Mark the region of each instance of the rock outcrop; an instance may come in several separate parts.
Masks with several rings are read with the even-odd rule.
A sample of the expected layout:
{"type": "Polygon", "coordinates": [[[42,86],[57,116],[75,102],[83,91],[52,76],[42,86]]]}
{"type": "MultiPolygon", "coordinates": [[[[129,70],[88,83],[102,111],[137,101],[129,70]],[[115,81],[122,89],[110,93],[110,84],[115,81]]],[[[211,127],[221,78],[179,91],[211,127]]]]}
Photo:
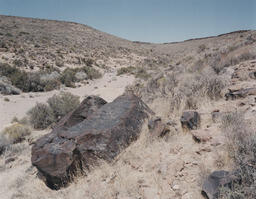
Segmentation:
{"type": "Polygon", "coordinates": [[[37,140],[32,148],[32,164],[37,167],[39,174],[50,188],[57,189],[68,184],[79,171],[86,172],[90,165],[94,165],[100,159],[111,161],[125,148],[133,141],[137,139],[140,134],[145,119],[149,116],[150,110],[139,98],[132,94],[127,94],[119,97],[112,102],[104,105],[105,101],[96,97],[88,98],[80,105],[80,109],[77,109],[64,118],[52,132],[37,140]]]}
{"type": "Polygon", "coordinates": [[[86,119],[93,113],[99,109],[101,107],[107,103],[105,100],[97,96],[88,96],[87,98],[82,101],[78,108],[77,108],[73,111],[69,113],[60,120],[54,128],[55,129],[65,128],[73,126],[81,122],[86,119]]]}
{"type": "Polygon", "coordinates": [[[194,111],[184,111],[182,115],[180,120],[181,122],[182,128],[185,130],[194,130],[199,128],[200,124],[200,116],[198,112],[194,111]]]}
{"type": "Polygon", "coordinates": [[[209,175],[207,179],[204,181],[202,189],[202,194],[205,198],[210,199],[218,199],[219,194],[222,187],[231,188],[232,183],[236,181],[239,181],[239,179],[235,173],[236,172],[230,172],[222,170],[218,171],[215,171],[209,175]]]}
{"type": "Polygon", "coordinates": [[[229,89],[229,90],[225,95],[226,100],[233,100],[241,98],[244,98],[250,95],[256,95],[256,88],[244,88],[246,89],[241,89],[233,90],[229,89]]]}

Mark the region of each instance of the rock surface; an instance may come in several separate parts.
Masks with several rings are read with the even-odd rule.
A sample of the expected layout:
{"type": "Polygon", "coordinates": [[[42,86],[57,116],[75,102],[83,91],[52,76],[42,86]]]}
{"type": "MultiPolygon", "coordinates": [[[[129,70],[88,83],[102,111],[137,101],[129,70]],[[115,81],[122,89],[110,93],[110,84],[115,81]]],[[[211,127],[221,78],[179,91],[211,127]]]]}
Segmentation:
{"type": "Polygon", "coordinates": [[[149,121],[148,126],[149,132],[153,135],[157,137],[163,137],[168,133],[169,133],[170,130],[168,126],[161,121],[163,120],[159,117],[152,117],[149,121]]]}
{"type": "Polygon", "coordinates": [[[200,124],[200,116],[198,112],[194,111],[184,111],[182,115],[180,120],[181,122],[182,128],[188,130],[194,130],[199,128],[200,124]]]}
{"type": "Polygon", "coordinates": [[[77,108],[73,111],[69,113],[60,120],[54,128],[55,129],[70,127],[81,122],[101,107],[107,103],[105,100],[97,96],[88,96],[87,98],[82,101],[78,108],[77,108]]]}
{"type": "Polygon", "coordinates": [[[192,136],[195,141],[196,142],[201,143],[199,142],[204,142],[202,143],[209,141],[211,138],[212,140],[212,137],[207,129],[205,130],[195,130],[191,131],[192,136]]]}
{"type": "MultiPolygon", "coordinates": [[[[133,141],[137,139],[140,134],[144,119],[148,117],[150,110],[141,100],[134,95],[130,94],[126,94],[119,97],[112,102],[104,105],[100,108],[96,110],[93,107],[90,111],[90,101],[93,106],[96,99],[96,106],[104,104],[104,100],[94,98],[91,102],[89,98],[81,104],[80,108],[84,106],[84,110],[75,110],[72,114],[62,121],[63,127],[60,125],[50,133],[37,140],[32,148],[32,164],[36,166],[46,185],[53,189],[57,189],[68,184],[79,171],[86,171],[86,168],[97,163],[98,158],[108,161],[113,160],[117,155],[133,141]],[[69,127],[73,122],[74,115],[79,116],[84,115],[80,113],[86,113],[86,119],[79,123],[74,122],[75,125],[69,127]]],[[[77,121],[81,119],[80,117],[77,121]]]]}
{"type": "Polygon", "coordinates": [[[241,88],[243,89],[233,90],[229,89],[229,92],[225,94],[226,101],[227,100],[235,100],[240,98],[244,98],[250,95],[256,95],[256,88],[252,87],[253,88],[243,88],[245,89],[241,88]]]}
{"type": "Polygon", "coordinates": [[[202,194],[205,198],[212,199],[217,199],[219,194],[220,188],[223,187],[230,187],[233,182],[238,179],[235,175],[234,173],[231,173],[227,171],[221,170],[219,171],[215,171],[209,175],[207,179],[205,181],[202,188],[202,194]]]}

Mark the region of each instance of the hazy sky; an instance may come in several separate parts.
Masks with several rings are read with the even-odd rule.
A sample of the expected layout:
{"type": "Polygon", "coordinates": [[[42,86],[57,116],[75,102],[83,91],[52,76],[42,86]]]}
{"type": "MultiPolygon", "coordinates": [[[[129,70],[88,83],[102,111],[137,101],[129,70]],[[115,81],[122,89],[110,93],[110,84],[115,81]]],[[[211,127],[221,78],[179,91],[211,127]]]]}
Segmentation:
{"type": "Polygon", "coordinates": [[[192,38],[210,36],[242,29],[256,29],[256,0],[0,0],[0,14],[61,20],[70,21],[86,24],[102,31],[113,34],[117,36],[131,40],[155,42],[166,42],[179,41],[192,38]]]}

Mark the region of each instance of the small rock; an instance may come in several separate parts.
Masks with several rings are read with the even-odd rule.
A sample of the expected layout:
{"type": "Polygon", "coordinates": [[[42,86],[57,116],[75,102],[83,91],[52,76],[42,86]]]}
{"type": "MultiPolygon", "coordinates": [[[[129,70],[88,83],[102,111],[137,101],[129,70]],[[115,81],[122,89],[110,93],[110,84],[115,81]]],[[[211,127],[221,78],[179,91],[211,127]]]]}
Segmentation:
{"type": "Polygon", "coordinates": [[[198,112],[194,111],[184,111],[182,115],[180,120],[181,122],[182,128],[186,130],[194,130],[199,128],[200,124],[200,116],[198,112]]]}
{"type": "Polygon", "coordinates": [[[205,130],[198,130],[196,131],[191,131],[192,136],[195,141],[196,142],[200,143],[202,142],[206,142],[210,140],[211,138],[212,140],[211,134],[210,136],[209,131],[205,130]]]}
{"type": "Polygon", "coordinates": [[[150,133],[158,137],[163,137],[170,132],[170,129],[166,126],[168,125],[163,124],[160,117],[154,117],[156,118],[151,118],[148,123],[148,126],[150,133]]]}
{"type": "Polygon", "coordinates": [[[180,190],[180,189],[179,185],[175,185],[171,187],[173,188],[172,189],[175,191],[180,190]]]}

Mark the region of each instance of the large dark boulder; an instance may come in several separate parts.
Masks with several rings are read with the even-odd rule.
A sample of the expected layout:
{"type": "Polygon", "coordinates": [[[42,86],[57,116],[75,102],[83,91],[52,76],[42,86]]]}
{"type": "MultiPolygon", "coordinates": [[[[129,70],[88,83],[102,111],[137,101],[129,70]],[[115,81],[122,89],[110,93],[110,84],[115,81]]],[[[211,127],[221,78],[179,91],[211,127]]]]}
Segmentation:
{"type": "MultiPolygon", "coordinates": [[[[74,124],[66,118],[65,122],[57,127],[50,133],[37,140],[32,148],[32,164],[37,167],[39,174],[48,186],[53,189],[57,189],[68,184],[78,172],[87,172],[90,165],[94,165],[100,159],[111,161],[125,148],[140,135],[141,129],[144,123],[144,119],[148,117],[150,110],[139,98],[132,94],[127,94],[119,97],[112,102],[106,104],[95,110],[87,111],[91,107],[80,105],[86,109],[84,110],[80,110],[78,115],[82,115],[80,113],[86,113],[85,119],[78,123],[74,122],[75,125],[71,126],[69,125],[74,124]]],[[[71,116],[78,112],[76,109],[71,116]]]]}
{"type": "Polygon", "coordinates": [[[185,130],[194,130],[199,128],[200,126],[200,116],[198,112],[190,110],[191,111],[184,111],[182,115],[180,120],[181,122],[182,128],[185,130]]]}
{"type": "Polygon", "coordinates": [[[209,175],[207,179],[204,181],[202,189],[202,194],[205,198],[210,199],[217,199],[219,198],[220,190],[223,187],[230,189],[232,188],[232,183],[240,181],[239,180],[238,173],[236,172],[230,172],[222,170],[218,171],[215,171],[209,175]]]}
{"type": "Polygon", "coordinates": [[[105,100],[97,96],[88,96],[87,98],[83,100],[79,106],[73,111],[69,113],[60,120],[54,128],[55,129],[65,128],[73,126],[81,122],[101,107],[107,103],[105,100]]]}

